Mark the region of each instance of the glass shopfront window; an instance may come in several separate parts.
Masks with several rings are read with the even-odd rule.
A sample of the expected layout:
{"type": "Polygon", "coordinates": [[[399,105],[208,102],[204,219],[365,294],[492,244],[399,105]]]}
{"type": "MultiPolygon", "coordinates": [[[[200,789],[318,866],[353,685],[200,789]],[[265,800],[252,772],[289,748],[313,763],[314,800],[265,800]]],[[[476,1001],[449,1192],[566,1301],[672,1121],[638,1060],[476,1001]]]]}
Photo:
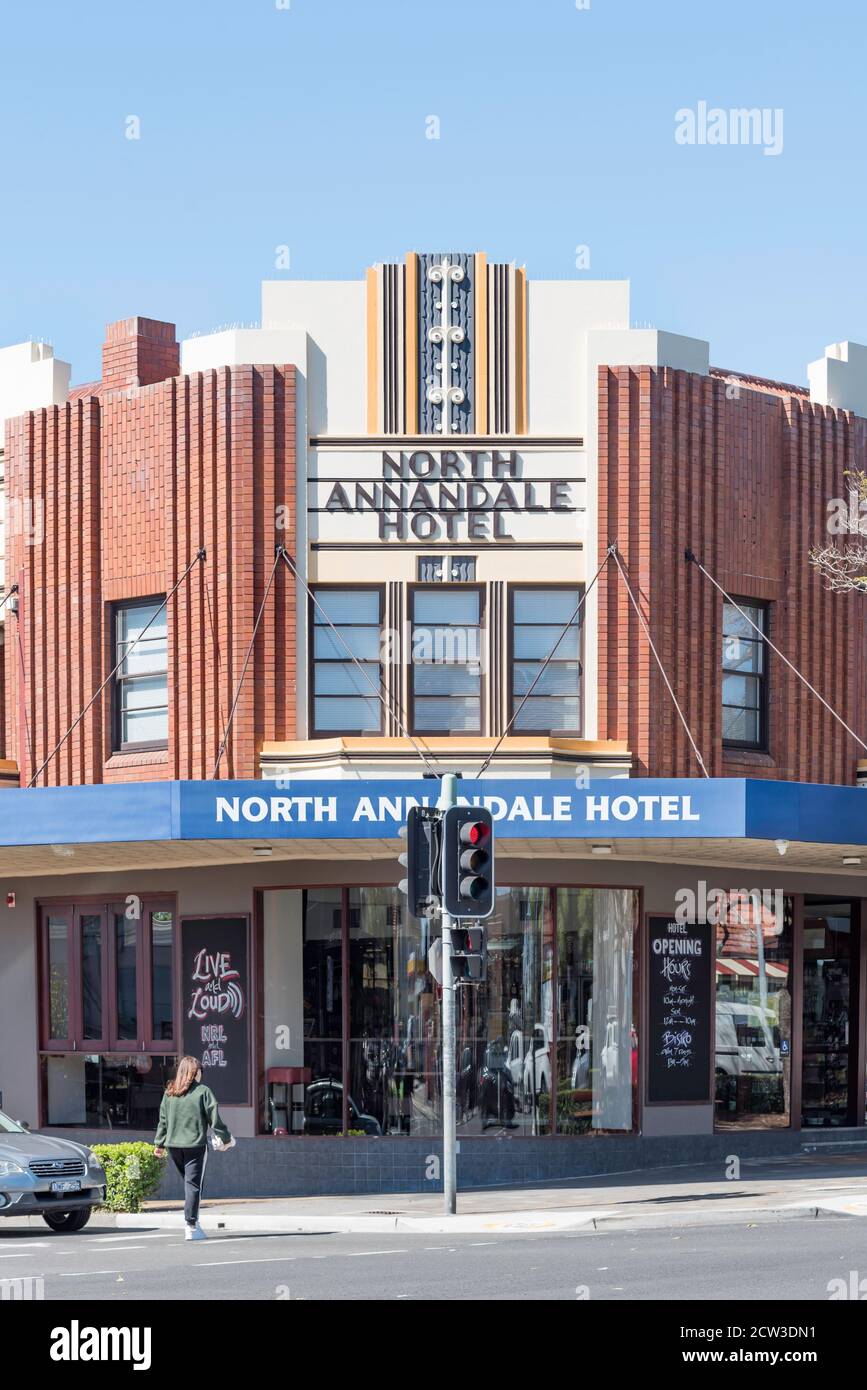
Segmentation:
{"type": "Polygon", "coordinates": [[[70,962],[72,929],[69,917],[65,913],[53,912],[48,914],[46,922],[47,940],[48,1009],[47,1032],[50,1039],[64,1039],[70,1035],[70,962]]]}
{"type": "Polygon", "coordinates": [[[463,1069],[459,1069],[459,1128],[468,1134],[501,1131],[525,1134],[544,1134],[551,1130],[553,1007],[553,939],[551,889],[531,888],[499,888],[492,916],[487,921],[487,980],[484,986],[460,989],[459,1036],[464,1052],[473,1055],[473,1086],[467,1087],[463,1069]]]}
{"type": "MultiPolygon", "coordinates": [[[[430,943],[429,924],[409,917],[404,896],[392,887],[348,890],[349,969],[349,1099],[361,1115],[374,1120],[384,1134],[422,1134],[436,1132],[441,1098],[437,1075],[438,1016],[434,1008],[435,984],[427,969],[427,954],[430,943]]],[[[350,1126],[358,1119],[350,1116],[350,1126]]]]}
{"type": "Polygon", "coordinates": [[[169,1040],[173,1037],[174,941],[174,914],[169,910],[160,910],[152,912],[151,923],[152,1026],[154,1040],[169,1040]]]}
{"type": "Polygon", "coordinates": [[[638,1077],[637,1035],[633,1017],[633,941],[638,905],[633,890],[560,889],[557,893],[558,1011],[557,1083],[558,1131],[572,1135],[604,1130],[629,1131],[633,1123],[634,1096],[638,1077]]]}
{"type": "Polygon", "coordinates": [[[175,1052],[175,911],[170,902],[132,894],[121,902],[74,902],[40,907],[40,1016],[43,1112],[48,1124],[122,1128],[150,1127],[155,1078],[169,1075],[175,1052]]]}
{"type": "Polygon", "coordinates": [[[65,1126],[152,1131],[156,1128],[162,1096],[176,1068],[177,1057],[167,1055],[93,1054],[76,1052],[43,1056],[42,1061],[46,1122],[49,1126],[65,1126]]]}
{"type": "Polygon", "coordinates": [[[83,1037],[88,1040],[99,1040],[103,1035],[103,985],[102,981],[103,969],[102,919],[101,914],[82,914],[81,924],[83,1037]]]}
{"type": "Polygon", "coordinates": [[[117,1040],[134,1040],[137,1036],[138,1030],[137,1007],[137,956],[138,922],[134,919],[128,919],[124,912],[115,912],[114,917],[115,927],[117,1040]]]}
{"type": "Polygon", "coordinates": [[[716,987],[715,1116],[717,1128],[782,1128],[791,1124],[792,954],[792,900],[779,893],[731,893],[716,913],[726,920],[716,923],[716,987]]]}
{"type": "Polygon", "coordinates": [[[335,1108],[342,1114],[342,1083],[343,1061],[342,1034],[342,932],[343,890],[338,888],[308,890],[304,895],[303,934],[303,1004],[304,1066],[309,1069],[316,1084],[308,1096],[307,1107],[319,1122],[333,1122],[335,1108]]]}
{"type": "Polygon", "coordinates": [[[844,1126],[855,1123],[850,1072],[855,1052],[853,1020],[857,1018],[857,932],[853,932],[852,902],[846,900],[805,897],[803,938],[803,1013],[802,1124],[803,1128],[844,1126]]]}
{"type": "MultiPolygon", "coordinates": [[[[461,987],[457,995],[456,1095],[458,1132],[465,1135],[537,1135],[631,1129],[637,1058],[632,1018],[632,975],[638,896],[634,890],[503,887],[497,890],[494,914],[486,921],[487,975],[482,985],[461,987]]],[[[309,889],[271,909],[266,902],[266,1015],[269,940],[280,963],[271,990],[276,1018],[293,1015],[297,967],[303,980],[304,1066],[308,1071],[302,1132],[335,1135],[344,1127],[370,1135],[437,1135],[442,1133],[442,1068],[440,990],[428,967],[430,947],[440,934],[438,924],[408,916],[405,897],[394,886],[309,889]]],[[[282,1065],[301,1063],[299,1053],[279,1058],[282,1065]]]]}

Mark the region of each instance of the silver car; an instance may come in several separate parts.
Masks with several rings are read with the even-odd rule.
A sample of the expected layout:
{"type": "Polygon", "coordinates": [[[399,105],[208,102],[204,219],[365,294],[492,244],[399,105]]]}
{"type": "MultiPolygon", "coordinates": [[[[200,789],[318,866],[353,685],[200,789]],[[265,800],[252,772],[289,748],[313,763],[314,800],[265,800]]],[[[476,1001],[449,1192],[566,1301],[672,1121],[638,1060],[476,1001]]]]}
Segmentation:
{"type": "Polygon", "coordinates": [[[77,1232],[86,1225],[95,1206],[104,1201],[106,1190],[106,1175],[97,1157],[84,1145],[52,1136],[31,1133],[25,1124],[16,1122],[0,1111],[0,1217],[41,1215],[49,1227],[55,1232],[77,1232]]]}

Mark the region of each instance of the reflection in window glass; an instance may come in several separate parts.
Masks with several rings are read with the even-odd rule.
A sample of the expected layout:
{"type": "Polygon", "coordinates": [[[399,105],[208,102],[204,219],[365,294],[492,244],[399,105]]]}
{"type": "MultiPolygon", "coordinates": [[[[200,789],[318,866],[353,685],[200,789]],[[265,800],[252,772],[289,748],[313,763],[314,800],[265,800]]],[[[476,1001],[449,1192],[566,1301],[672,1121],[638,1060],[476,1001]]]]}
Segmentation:
{"type": "Polygon", "coordinates": [[[634,931],[637,918],[637,895],[633,890],[560,888],[557,892],[558,989],[558,1132],[577,1135],[595,1130],[632,1130],[633,1096],[637,1083],[637,1037],[633,1022],[632,980],[634,931]]]}
{"type": "Polygon", "coordinates": [[[102,916],[98,914],[82,914],[80,919],[83,1031],[85,1040],[94,1040],[102,1038],[102,916]]]}
{"type": "MultiPolygon", "coordinates": [[[[457,991],[456,1109],[459,1132],[466,1135],[547,1135],[557,1126],[566,1134],[605,1129],[631,1130],[637,1055],[632,1023],[632,975],[637,896],[633,890],[552,890],[546,887],[498,888],[494,913],[486,922],[487,975],[484,983],[457,991]]],[[[442,1060],[438,987],[428,967],[430,949],[440,935],[439,924],[409,917],[405,898],[396,887],[349,888],[345,928],[349,945],[349,1032],[343,1040],[340,987],[341,892],[337,889],[307,890],[303,924],[305,1040],[304,1061],[314,1075],[306,1093],[305,1133],[339,1133],[342,1121],[345,1081],[349,1128],[368,1134],[428,1136],[442,1133],[442,1060]]]]}
{"type": "Polygon", "coordinates": [[[304,1008],[304,1033],[306,1039],[340,1039],[342,1023],[342,987],[341,908],[342,894],[340,888],[308,889],[305,895],[303,936],[304,1008]]]}
{"type": "Polygon", "coordinates": [[[460,1075],[459,1111],[464,1132],[507,1131],[526,1134],[548,1133],[551,1125],[551,1056],[553,1013],[553,951],[549,889],[532,887],[497,889],[494,912],[487,922],[487,985],[460,990],[459,1047],[474,1054],[475,1070],[472,1087],[465,1072],[460,1075]]]}
{"type": "Polygon", "coordinates": [[[803,1042],[802,1127],[844,1126],[851,1122],[849,1080],[851,1027],[856,961],[852,932],[851,902],[806,896],[804,906],[803,947],[803,1042]]]}
{"type": "Polygon", "coordinates": [[[152,1026],[154,1041],[170,1041],[173,1035],[173,914],[168,909],[151,913],[152,1026]]]}
{"type": "Polygon", "coordinates": [[[154,1132],[158,1118],[160,1103],[167,1084],[175,1072],[177,1058],[170,1056],[109,1054],[95,1055],[79,1052],[42,1058],[47,1124],[54,1126],[86,1126],[98,1129],[128,1129],[154,1132]]]}
{"type": "Polygon", "coordinates": [[[435,1133],[439,1124],[438,1031],[434,983],[427,969],[429,925],[409,917],[403,895],[394,888],[350,889],[349,896],[350,978],[350,1126],[374,1133],[373,1123],[385,1134],[435,1133]]]}
{"type": "Polygon", "coordinates": [[[515,590],[513,594],[512,669],[512,706],[515,731],[581,734],[581,640],[580,615],[576,616],[581,590],[528,588],[515,590]]]}
{"type": "Polygon", "coordinates": [[[322,588],[316,590],[312,613],[313,639],[313,731],[318,734],[337,733],[380,733],[382,724],[380,651],[381,595],[378,589],[333,590],[322,588]]]}
{"type": "MultiPolygon", "coordinates": [[[[427,968],[428,949],[439,928],[406,916],[404,897],[395,889],[350,890],[350,1101],[357,1113],[351,1124],[377,1122],[385,1134],[440,1134],[442,1111],[440,1009],[435,983],[427,968]]],[[[456,1119],[461,1133],[547,1133],[551,1125],[552,949],[548,889],[500,889],[493,916],[487,920],[488,968],[486,984],[457,991],[456,1119]]]]}
{"type": "Polygon", "coordinates": [[[65,919],[48,915],[49,999],[49,1032],[51,1038],[61,1039],[69,1036],[69,974],[70,970],[69,949],[69,927],[65,919]]]}
{"type": "Polygon", "coordinates": [[[715,1115],[717,1128],[759,1128],[784,1127],[790,1124],[790,1080],[792,1001],[790,989],[792,924],[791,900],[778,893],[755,894],[730,893],[717,914],[725,919],[716,923],[716,984],[715,1115]]]}
{"type": "Polygon", "coordinates": [[[138,922],[120,913],[115,913],[116,979],[117,1035],[119,1040],[135,1040],[137,1036],[137,955],[138,922]]]}
{"type": "Polygon", "coordinates": [[[312,1086],[308,1087],[305,1102],[304,1132],[312,1134],[340,1133],[342,1126],[342,957],[341,934],[342,892],[339,888],[308,889],[304,894],[302,939],[304,1064],[312,1072],[312,1086]]]}
{"type": "Polygon", "coordinates": [[[765,680],[765,644],[762,637],[766,627],[766,605],[737,600],[737,604],[725,602],[723,606],[722,698],[723,742],[734,746],[763,747],[766,742],[764,711],[766,707],[765,680]]]}
{"type": "Polygon", "coordinates": [[[481,595],[478,589],[456,589],[440,586],[430,589],[417,589],[412,596],[412,628],[411,671],[413,719],[416,732],[481,732],[481,664],[482,660],[481,595]]]}
{"type": "Polygon", "coordinates": [[[116,609],[116,727],[120,747],[164,743],[168,736],[167,620],[162,599],[118,605],[116,609]]]}

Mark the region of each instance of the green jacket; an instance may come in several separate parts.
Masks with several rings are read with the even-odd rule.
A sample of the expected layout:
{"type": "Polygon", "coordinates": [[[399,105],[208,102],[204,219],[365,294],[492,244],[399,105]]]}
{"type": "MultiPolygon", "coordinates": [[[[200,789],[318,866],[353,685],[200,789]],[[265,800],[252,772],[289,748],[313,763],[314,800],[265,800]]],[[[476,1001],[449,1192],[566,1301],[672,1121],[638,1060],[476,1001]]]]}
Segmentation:
{"type": "Polygon", "coordinates": [[[184,1096],[163,1095],[160,1108],[159,1119],[154,1142],[156,1147],[177,1148],[196,1148],[206,1145],[209,1128],[226,1144],[231,1138],[230,1132],[220,1116],[216,1099],[212,1091],[201,1082],[196,1082],[184,1096]]]}

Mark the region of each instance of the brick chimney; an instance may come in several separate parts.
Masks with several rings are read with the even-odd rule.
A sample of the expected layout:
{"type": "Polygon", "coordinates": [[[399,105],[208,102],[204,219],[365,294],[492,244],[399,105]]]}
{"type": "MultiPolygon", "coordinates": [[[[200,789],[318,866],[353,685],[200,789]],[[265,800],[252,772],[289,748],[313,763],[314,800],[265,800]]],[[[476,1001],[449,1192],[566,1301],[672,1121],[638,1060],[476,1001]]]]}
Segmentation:
{"type": "Polygon", "coordinates": [[[150,385],[180,374],[180,352],[174,324],[141,317],[134,317],[113,323],[107,326],[102,358],[103,365],[102,390],[108,390],[150,385]]]}

